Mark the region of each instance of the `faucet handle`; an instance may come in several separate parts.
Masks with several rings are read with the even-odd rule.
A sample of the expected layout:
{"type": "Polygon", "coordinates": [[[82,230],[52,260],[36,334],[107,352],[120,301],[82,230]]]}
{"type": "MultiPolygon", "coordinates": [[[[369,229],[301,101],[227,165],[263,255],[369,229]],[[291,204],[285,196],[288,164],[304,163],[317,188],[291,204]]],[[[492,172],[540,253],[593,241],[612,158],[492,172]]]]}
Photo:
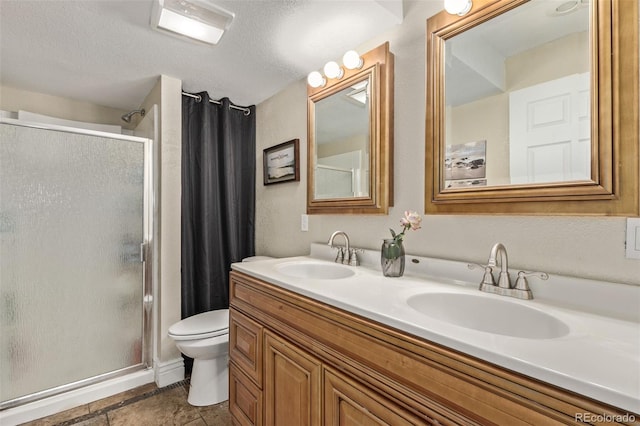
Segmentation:
{"type": "Polygon", "coordinates": [[[336,249],[336,255],[335,262],[338,263],[343,263],[344,261],[344,251],[343,247],[332,247],[336,249]]]}
{"type": "Polygon", "coordinates": [[[549,277],[547,273],[543,272],[533,272],[519,271],[517,277],[516,283],[514,288],[518,290],[526,291],[530,291],[526,277],[536,277],[542,280],[547,280],[549,277]]]}
{"type": "Polygon", "coordinates": [[[484,275],[481,283],[480,288],[485,285],[489,285],[494,286],[496,285],[493,275],[493,271],[491,266],[487,265],[483,265],[474,263],[467,264],[468,269],[473,269],[480,268],[484,269],[484,275]]]}
{"type": "Polygon", "coordinates": [[[534,298],[531,290],[529,287],[526,277],[531,276],[536,277],[543,280],[547,280],[549,277],[547,273],[541,272],[531,272],[519,271],[518,275],[514,289],[517,290],[520,295],[518,297],[529,300],[534,298]]]}
{"type": "Polygon", "coordinates": [[[479,268],[484,269],[487,267],[488,267],[488,265],[484,265],[476,263],[468,263],[467,266],[467,268],[471,270],[479,268]]]}
{"type": "Polygon", "coordinates": [[[349,254],[349,260],[348,264],[351,266],[359,266],[360,263],[358,258],[357,253],[363,253],[364,251],[363,249],[353,248],[351,248],[349,254]]]}

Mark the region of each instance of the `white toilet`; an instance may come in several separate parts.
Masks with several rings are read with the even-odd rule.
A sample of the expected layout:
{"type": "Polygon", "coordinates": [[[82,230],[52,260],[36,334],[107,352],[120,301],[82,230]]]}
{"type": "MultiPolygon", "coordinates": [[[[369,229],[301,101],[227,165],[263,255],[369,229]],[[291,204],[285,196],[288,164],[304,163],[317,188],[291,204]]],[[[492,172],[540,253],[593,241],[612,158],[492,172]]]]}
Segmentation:
{"type": "MultiPolygon", "coordinates": [[[[168,335],[174,340],[178,349],[185,355],[194,359],[191,376],[188,402],[195,406],[205,406],[219,403],[228,399],[228,364],[229,342],[229,309],[222,309],[202,313],[186,318],[171,326],[168,331],[168,335]]],[[[243,259],[243,262],[272,259],[266,256],[254,256],[243,259]]]]}
{"type": "Polygon", "coordinates": [[[194,360],[191,376],[188,402],[195,406],[205,406],[219,403],[228,399],[228,373],[229,309],[223,309],[201,313],[184,319],[169,328],[168,335],[175,341],[176,345],[181,352],[194,360]]]}

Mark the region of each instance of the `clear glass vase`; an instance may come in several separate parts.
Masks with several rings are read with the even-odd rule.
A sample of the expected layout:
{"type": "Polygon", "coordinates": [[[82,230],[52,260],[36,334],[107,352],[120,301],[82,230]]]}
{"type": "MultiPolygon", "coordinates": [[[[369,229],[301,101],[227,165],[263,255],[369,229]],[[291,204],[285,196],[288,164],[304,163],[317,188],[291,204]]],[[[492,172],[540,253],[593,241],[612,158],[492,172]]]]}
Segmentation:
{"type": "Polygon", "coordinates": [[[381,249],[381,267],[384,276],[391,277],[399,277],[403,276],[405,265],[405,251],[401,240],[397,241],[394,239],[384,239],[381,249]]]}

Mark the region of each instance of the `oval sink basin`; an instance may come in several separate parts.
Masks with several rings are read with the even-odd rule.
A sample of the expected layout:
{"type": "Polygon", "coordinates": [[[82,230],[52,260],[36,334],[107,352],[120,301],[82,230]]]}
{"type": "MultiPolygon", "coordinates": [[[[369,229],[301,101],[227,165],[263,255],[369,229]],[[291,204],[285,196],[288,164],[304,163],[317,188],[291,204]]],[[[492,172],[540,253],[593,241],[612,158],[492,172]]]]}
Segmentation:
{"type": "Polygon", "coordinates": [[[350,267],[338,264],[311,262],[292,262],[278,265],[275,267],[279,272],[285,275],[296,278],[317,279],[327,280],[347,278],[354,275],[355,271],[350,267]]]}
{"type": "Polygon", "coordinates": [[[567,335],[570,330],[566,324],[553,316],[533,308],[509,301],[469,294],[457,293],[425,293],[413,296],[407,300],[408,305],[422,314],[438,320],[459,326],[489,333],[531,339],[552,339],[567,335]]]}

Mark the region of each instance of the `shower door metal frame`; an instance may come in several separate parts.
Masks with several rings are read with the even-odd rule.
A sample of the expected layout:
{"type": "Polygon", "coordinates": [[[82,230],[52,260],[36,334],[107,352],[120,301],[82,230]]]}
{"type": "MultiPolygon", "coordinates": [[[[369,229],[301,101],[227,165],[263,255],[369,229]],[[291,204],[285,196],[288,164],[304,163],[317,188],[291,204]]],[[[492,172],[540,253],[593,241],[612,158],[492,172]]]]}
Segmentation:
{"type": "Polygon", "coordinates": [[[0,117],[0,124],[7,124],[24,127],[91,136],[121,140],[143,144],[144,159],[143,164],[144,175],[143,194],[143,239],[141,243],[142,281],[142,345],[141,362],[138,364],[37,392],[0,403],[0,410],[11,408],[52,396],[98,383],[134,372],[153,367],[153,315],[154,307],[153,280],[153,231],[154,227],[153,216],[154,195],[153,186],[153,140],[146,138],[71,127],[31,122],[15,119],[0,117]]]}

